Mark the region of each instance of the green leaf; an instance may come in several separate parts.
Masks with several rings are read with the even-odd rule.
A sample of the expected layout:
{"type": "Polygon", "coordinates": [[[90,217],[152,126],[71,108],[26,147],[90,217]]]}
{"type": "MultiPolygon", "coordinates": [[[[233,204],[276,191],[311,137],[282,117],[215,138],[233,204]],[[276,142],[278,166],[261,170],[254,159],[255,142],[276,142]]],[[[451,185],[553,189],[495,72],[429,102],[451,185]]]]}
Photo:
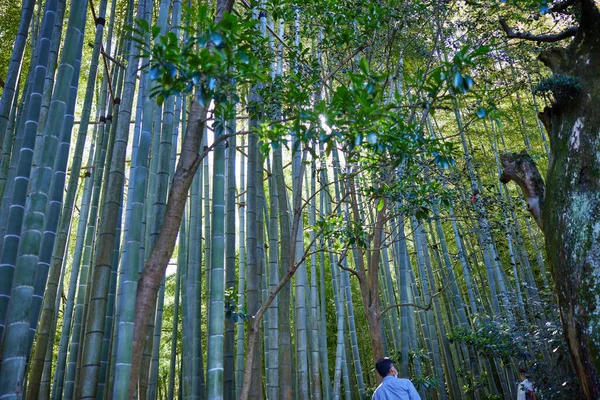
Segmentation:
{"type": "Polygon", "coordinates": [[[148,23],[145,19],[139,18],[140,19],[136,19],[136,24],[145,32],[146,32],[150,31],[150,27],[148,23]]]}
{"type": "Polygon", "coordinates": [[[465,93],[471,89],[473,87],[474,83],[473,79],[469,76],[467,75],[463,77],[464,90],[465,88],[465,93]]]}
{"type": "Polygon", "coordinates": [[[260,150],[263,155],[267,155],[269,153],[270,147],[269,143],[263,143],[260,148],[260,150]]]}
{"type": "Polygon", "coordinates": [[[159,79],[162,74],[162,72],[160,66],[161,65],[156,65],[150,69],[150,72],[148,72],[148,77],[153,80],[159,79]]]}
{"type": "Polygon", "coordinates": [[[491,49],[491,47],[486,45],[485,46],[481,46],[472,52],[469,56],[471,58],[473,58],[481,56],[487,54],[491,49]]]}
{"type": "Polygon", "coordinates": [[[367,60],[365,59],[367,58],[362,57],[360,60],[360,68],[364,74],[368,75],[369,73],[369,65],[367,60]]]}
{"type": "Polygon", "coordinates": [[[377,143],[377,134],[373,132],[369,132],[367,135],[367,140],[370,144],[374,144],[377,143]]]}
{"type": "Polygon", "coordinates": [[[480,119],[484,118],[487,114],[487,112],[485,108],[483,107],[479,107],[476,113],[477,115],[480,119]]]}
{"type": "Polygon", "coordinates": [[[170,63],[166,63],[165,66],[167,72],[171,78],[175,78],[177,74],[177,68],[174,64],[170,63]]]}
{"type": "Polygon", "coordinates": [[[463,78],[460,72],[461,71],[456,71],[453,78],[452,86],[456,89],[462,89],[463,78]]]}
{"type": "Polygon", "coordinates": [[[211,34],[210,32],[210,38],[214,45],[218,47],[223,43],[223,39],[222,35],[216,32],[212,32],[211,34]]]}
{"type": "Polygon", "coordinates": [[[380,198],[377,204],[377,211],[381,211],[383,209],[385,202],[383,198],[380,198]]]}
{"type": "Polygon", "coordinates": [[[249,58],[244,52],[240,51],[238,51],[238,57],[241,63],[242,62],[244,64],[249,64],[249,58]]]}

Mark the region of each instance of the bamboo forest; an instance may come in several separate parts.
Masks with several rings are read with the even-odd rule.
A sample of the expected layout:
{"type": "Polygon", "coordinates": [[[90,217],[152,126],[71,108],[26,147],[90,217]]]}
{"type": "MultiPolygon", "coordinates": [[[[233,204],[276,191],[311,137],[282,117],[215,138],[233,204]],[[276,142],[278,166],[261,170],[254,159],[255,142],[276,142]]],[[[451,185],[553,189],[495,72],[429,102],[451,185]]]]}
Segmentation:
{"type": "Polygon", "coordinates": [[[376,400],[390,373],[411,380],[421,399],[600,399],[600,0],[0,0],[0,400],[27,399],[194,399],[376,400]],[[389,356],[395,369],[386,376],[375,362],[389,356]]]}

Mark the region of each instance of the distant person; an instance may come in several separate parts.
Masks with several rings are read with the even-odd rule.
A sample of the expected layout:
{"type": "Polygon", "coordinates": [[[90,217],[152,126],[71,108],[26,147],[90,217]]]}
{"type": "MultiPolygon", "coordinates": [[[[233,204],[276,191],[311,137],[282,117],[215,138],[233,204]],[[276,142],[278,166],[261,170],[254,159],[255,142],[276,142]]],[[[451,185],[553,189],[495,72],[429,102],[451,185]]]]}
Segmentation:
{"type": "Polygon", "coordinates": [[[525,369],[520,369],[520,382],[518,385],[518,389],[517,400],[536,400],[535,392],[534,392],[532,383],[529,379],[529,375],[525,369]]]}
{"type": "Polygon", "coordinates": [[[409,379],[398,378],[398,373],[394,366],[393,361],[386,357],[377,361],[375,367],[377,371],[383,378],[382,382],[375,391],[372,398],[374,400],[421,400],[420,396],[412,383],[409,379]]]}

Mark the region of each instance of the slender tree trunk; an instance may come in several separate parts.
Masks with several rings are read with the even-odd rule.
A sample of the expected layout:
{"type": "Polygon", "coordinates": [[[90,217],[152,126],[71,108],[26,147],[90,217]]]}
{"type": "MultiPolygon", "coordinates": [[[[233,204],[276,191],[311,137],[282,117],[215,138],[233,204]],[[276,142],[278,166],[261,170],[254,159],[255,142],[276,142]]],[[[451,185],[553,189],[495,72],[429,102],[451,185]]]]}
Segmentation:
{"type": "Polygon", "coordinates": [[[206,118],[206,110],[201,108],[197,102],[193,102],[187,131],[182,147],[182,151],[169,193],[169,199],[162,228],[151,255],[145,266],[138,282],[134,327],[132,357],[132,366],[130,374],[129,398],[137,398],[137,384],[140,372],[140,365],[145,336],[147,323],[154,307],[160,283],[174,249],[175,241],[181,222],[189,188],[201,160],[198,155],[206,118]]]}

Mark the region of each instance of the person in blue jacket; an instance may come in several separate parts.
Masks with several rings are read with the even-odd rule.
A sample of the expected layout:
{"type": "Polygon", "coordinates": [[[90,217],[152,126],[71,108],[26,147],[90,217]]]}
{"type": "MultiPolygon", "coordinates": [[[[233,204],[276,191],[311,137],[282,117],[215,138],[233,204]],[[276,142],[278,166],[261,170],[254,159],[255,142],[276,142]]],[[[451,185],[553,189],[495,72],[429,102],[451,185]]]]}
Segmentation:
{"type": "Polygon", "coordinates": [[[392,360],[387,357],[377,360],[375,367],[377,371],[383,378],[381,383],[374,392],[372,399],[375,400],[422,400],[416,389],[410,380],[397,377],[398,373],[392,360]]]}

